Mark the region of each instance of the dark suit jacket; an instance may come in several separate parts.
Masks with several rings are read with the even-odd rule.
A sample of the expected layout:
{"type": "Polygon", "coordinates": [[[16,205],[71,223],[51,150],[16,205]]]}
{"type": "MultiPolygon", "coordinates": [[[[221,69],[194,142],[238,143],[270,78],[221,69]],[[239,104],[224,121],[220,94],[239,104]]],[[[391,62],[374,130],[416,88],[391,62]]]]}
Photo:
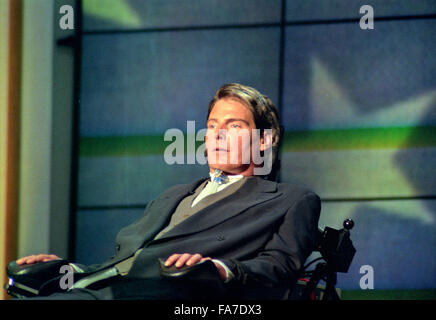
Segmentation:
{"type": "Polygon", "coordinates": [[[169,222],[172,213],[183,198],[193,193],[196,188],[204,179],[189,185],[178,185],[171,188],[147,205],[144,216],[136,222],[120,231],[116,239],[116,255],[97,268],[100,269],[114,264],[133,255],[140,247],[144,248],[135,261],[127,277],[136,278],[159,278],[158,258],[166,258],[175,253],[197,253],[223,261],[235,275],[234,279],[228,283],[229,292],[240,298],[246,297],[263,298],[283,298],[296,282],[299,270],[314,248],[318,230],[318,221],[321,207],[319,197],[309,190],[292,185],[273,182],[257,177],[251,177],[236,192],[198,212],[176,226],[158,240],[152,240],[169,222]]]}

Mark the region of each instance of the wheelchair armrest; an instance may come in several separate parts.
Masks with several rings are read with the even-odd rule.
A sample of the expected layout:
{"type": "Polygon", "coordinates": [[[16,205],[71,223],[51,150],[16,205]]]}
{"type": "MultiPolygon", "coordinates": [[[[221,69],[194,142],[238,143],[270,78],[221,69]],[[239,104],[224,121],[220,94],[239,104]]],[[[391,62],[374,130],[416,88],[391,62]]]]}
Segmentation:
{"type": "Polygon", "coordinates": [[[168,279],[178,279],[194,281],[200,281],[213,282],[223,284],[219,274],[218,270],[215,265],[211,260],[204,260],[198,263],[191,266],[184,266],[180,268],[176,268],[174,265],[170,267],[165,267],[163,259],[158,259],[159,263],[159,267],[161,276],[168,279]]]}
{"type": "Polygon", "coordinates": [[[32,264],[17,265],[15,261],[10,262],[6,268],[6,272],[9,279],[9,283],[5,285],[5,288],[10,295],[19,297],[22,296],[36,296],[44,283],[60,275],[60,269],[63,265],[67,265],[68,261],[60,259],[32,264]]]}

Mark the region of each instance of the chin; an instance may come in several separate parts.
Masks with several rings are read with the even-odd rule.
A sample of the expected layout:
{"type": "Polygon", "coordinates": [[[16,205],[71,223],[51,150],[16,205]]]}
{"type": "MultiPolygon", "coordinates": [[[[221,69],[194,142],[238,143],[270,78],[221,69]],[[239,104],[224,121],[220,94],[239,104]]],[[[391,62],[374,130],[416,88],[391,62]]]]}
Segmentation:
{"type": "Polygon", "coordinates": [[[249,168],[249,165],[228,164],[227,164],[212,164],[214,165],[209,165],[209,167],[211,170],[212,171],[216,169],[218,169],[228,174],[236,175],[241,173],[245,171],[249,168]]]}

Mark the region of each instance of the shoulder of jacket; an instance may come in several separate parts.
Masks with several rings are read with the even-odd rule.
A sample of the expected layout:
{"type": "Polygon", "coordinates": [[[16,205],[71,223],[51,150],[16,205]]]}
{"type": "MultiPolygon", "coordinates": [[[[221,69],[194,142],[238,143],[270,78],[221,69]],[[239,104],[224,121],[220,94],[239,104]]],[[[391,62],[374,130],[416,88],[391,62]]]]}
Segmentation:
{"type": "Polygon", "coordinates": [[[291,194],[295,196],[300,196],[300,197],[312,195],[313,196],[319,197],[313,190],[305,186],[298,185],[289,183],[278,183],[277,186],[279,193],[280,191],[285,194],[289,195],[291,194]]]}

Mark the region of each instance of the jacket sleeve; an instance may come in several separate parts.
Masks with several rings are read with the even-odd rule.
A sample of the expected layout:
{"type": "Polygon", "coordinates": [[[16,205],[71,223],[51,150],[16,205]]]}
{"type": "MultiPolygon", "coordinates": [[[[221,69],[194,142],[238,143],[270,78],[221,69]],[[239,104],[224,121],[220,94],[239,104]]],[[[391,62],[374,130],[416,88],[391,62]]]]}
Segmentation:
{"type": "Polygon", "coordinates": [[[228,284],[231,292],[235,293],[236,297],[269,299],[280,299],[290,290],[294,287],[305,261],[315,248],[318,231],[318,223],[321,207],[320,197],[311,192],[304,194],[287,210],[282,223],[267,244],[259,252],[256,257],[248,260],[240,261],[233,259],[221,259],[229,268],[235,277],[228,284]]]}

